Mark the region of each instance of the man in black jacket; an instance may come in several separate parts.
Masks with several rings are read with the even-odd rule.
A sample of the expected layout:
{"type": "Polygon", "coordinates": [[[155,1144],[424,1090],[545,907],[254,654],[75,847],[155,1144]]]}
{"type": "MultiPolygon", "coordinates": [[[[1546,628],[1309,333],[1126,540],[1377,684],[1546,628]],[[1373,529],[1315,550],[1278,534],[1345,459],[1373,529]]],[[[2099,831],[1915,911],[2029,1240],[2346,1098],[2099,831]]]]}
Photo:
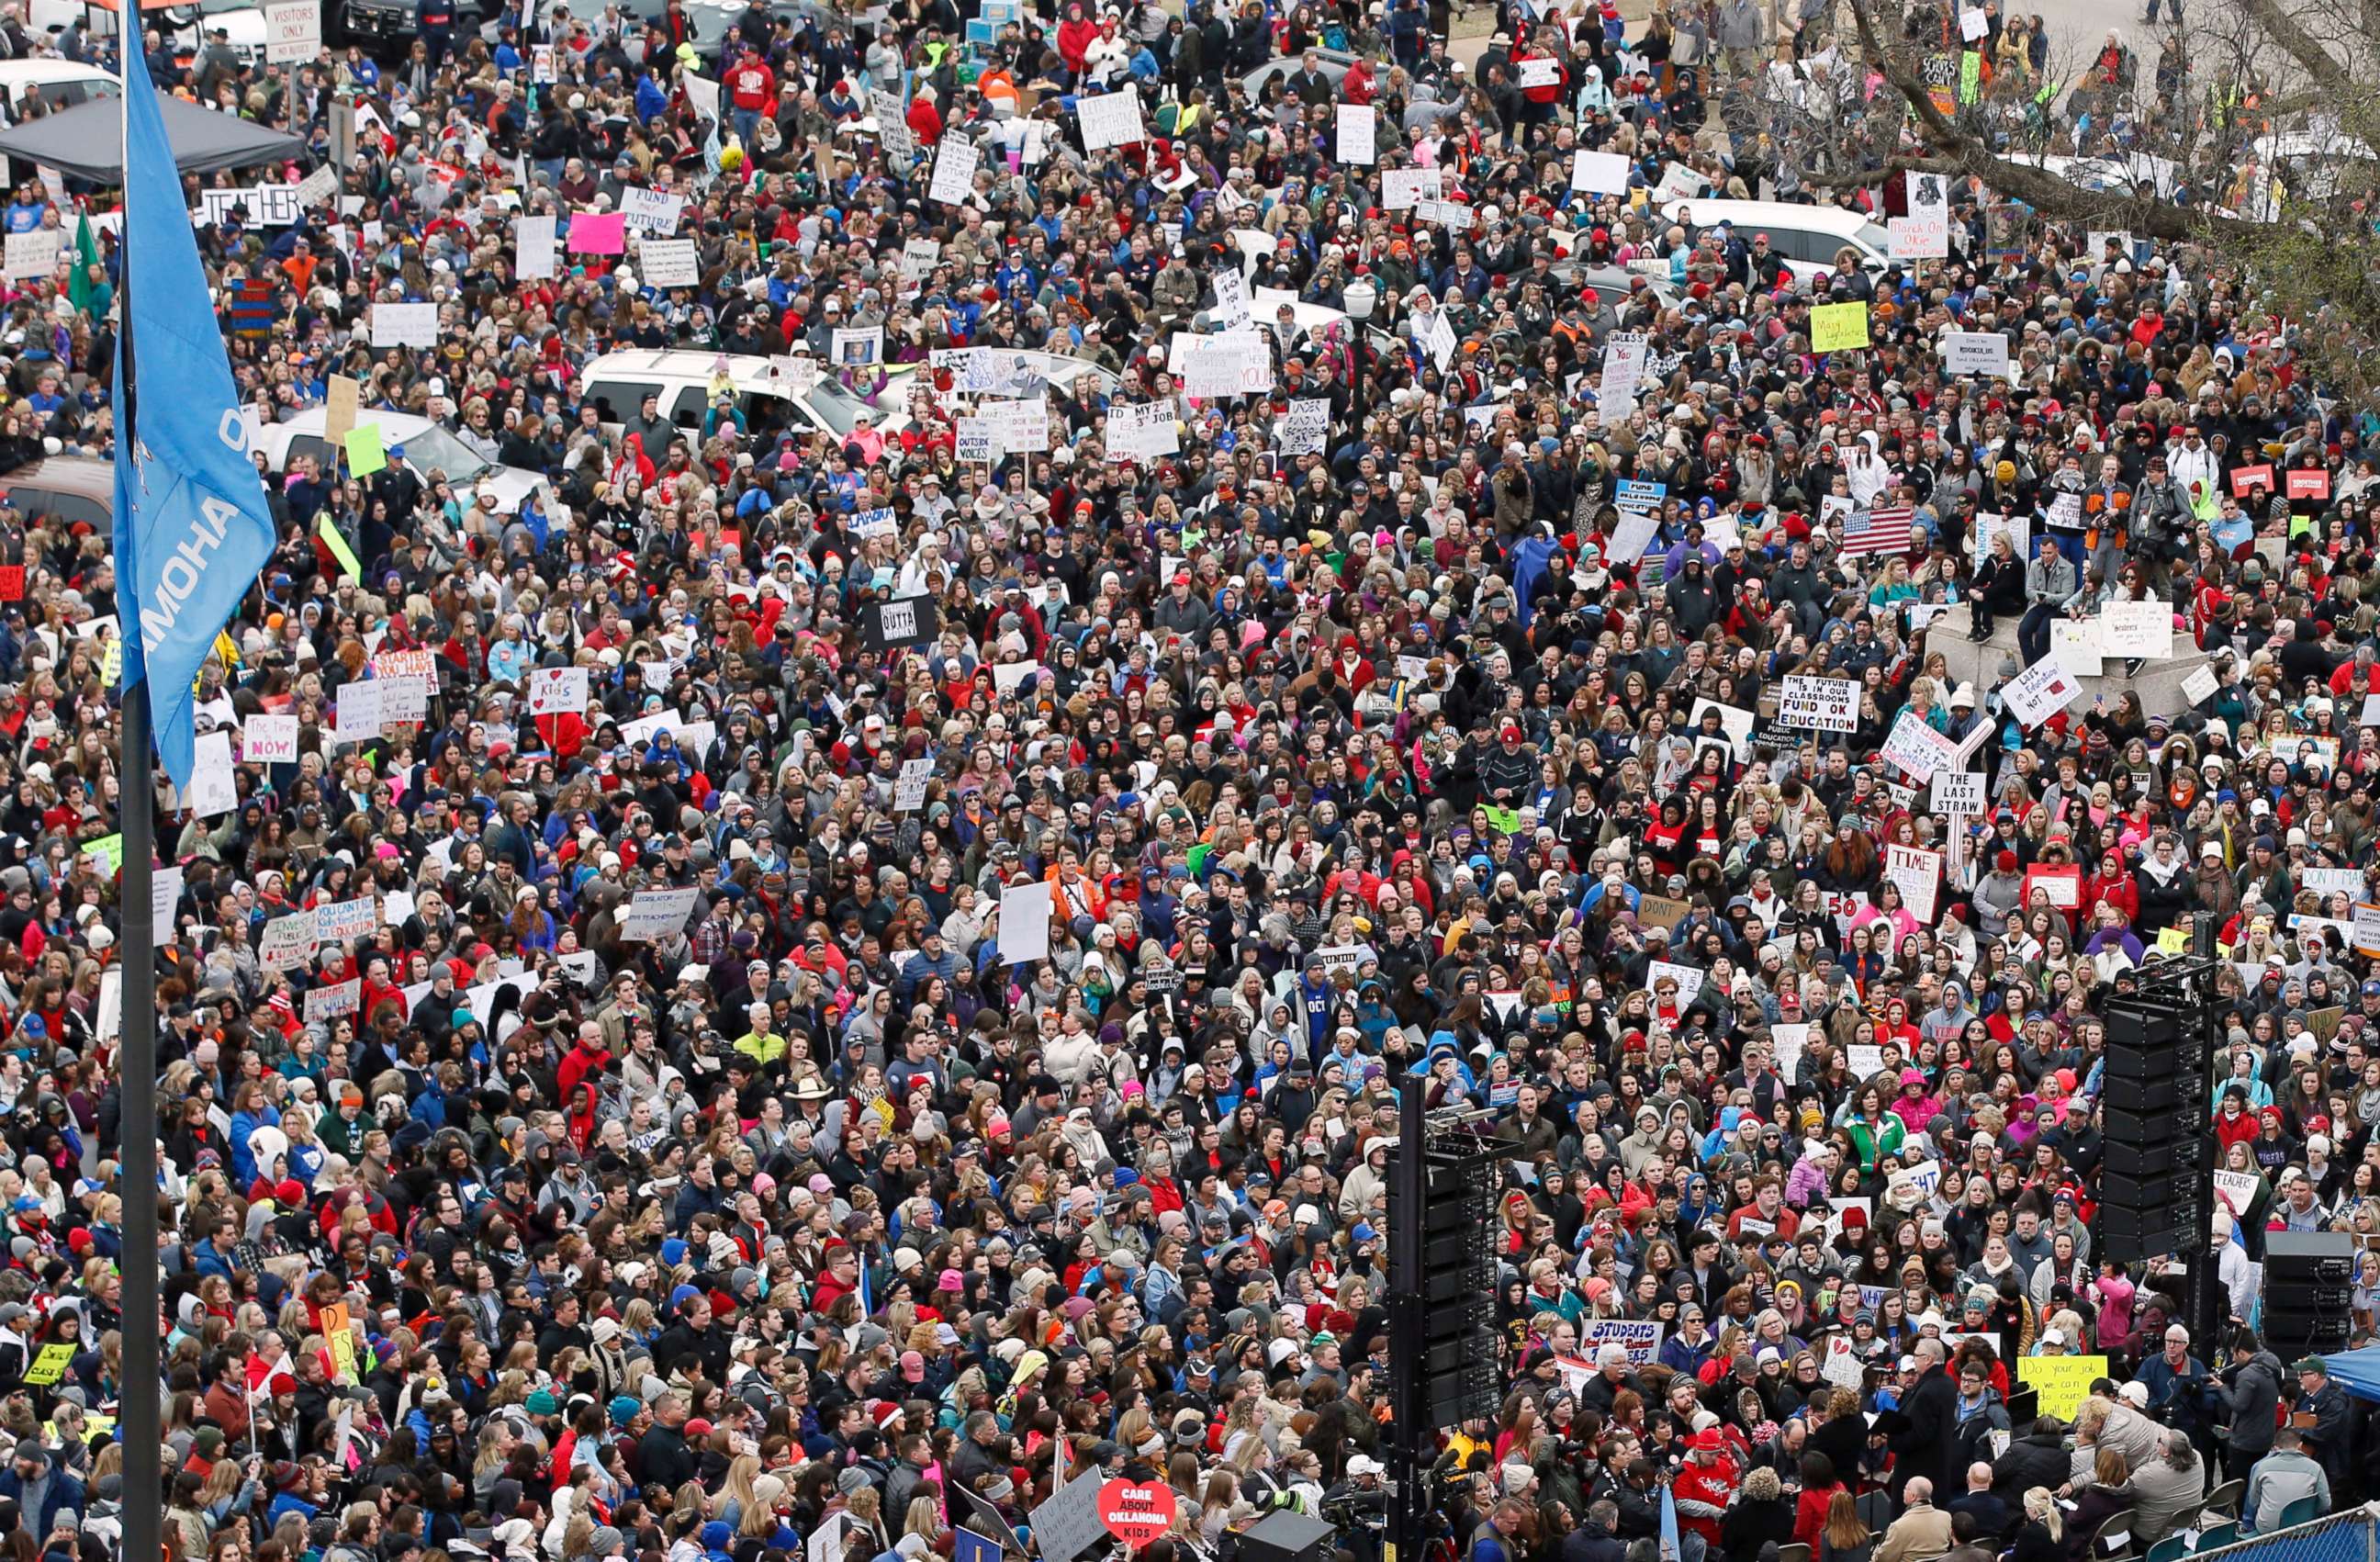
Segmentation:
{"type": "Polygon", "coordinates": [[[662,1394],[653,1405],[653,1425],[638,1444],[635,1474],[646,1485],[657,1484],[675,1492],[685,1482],[694,1479],[699,1468],[698,1457],[689,1446],[684,1433],[687,1413],[684,1399],[674,1392],[662,1394]]]}
{"type": "Polygon", "coordinates": [[[1896,1504],[1902,1504],[1909,1481],[1923,1476],[1937,1489],[1956,1489],[1957,1483],[1951,1479],[1956,1450],[1957,1384],[1944,1368],[1944,1352],[1938,1339],[1919,1340],[1913,1351],[1914,1367],[1908,1375],[1898,1410],[1907,1423],[1888,1434],[1888,1446],[1895,1458],[1890,1481],[1896,1504]]]}

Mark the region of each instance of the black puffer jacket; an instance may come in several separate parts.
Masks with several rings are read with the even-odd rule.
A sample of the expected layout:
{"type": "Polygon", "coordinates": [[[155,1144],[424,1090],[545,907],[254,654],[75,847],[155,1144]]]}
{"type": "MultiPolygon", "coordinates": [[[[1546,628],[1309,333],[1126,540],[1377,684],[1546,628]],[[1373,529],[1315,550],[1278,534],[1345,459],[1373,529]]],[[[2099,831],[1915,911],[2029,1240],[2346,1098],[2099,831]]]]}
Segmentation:
{"type": "Polygon", "coordinates": [[[2044,1431],[2037,1422],[2034,1430],[2011,1440],[2006,1453],[1993,1462],[1993,1492],[2014,1509],[2021,1509],[2025,1492],[2038,1485],[2055,1492],[2070,1479],[2070,1458],[2063,1445],[2063,1432],[2044,1431]]]}

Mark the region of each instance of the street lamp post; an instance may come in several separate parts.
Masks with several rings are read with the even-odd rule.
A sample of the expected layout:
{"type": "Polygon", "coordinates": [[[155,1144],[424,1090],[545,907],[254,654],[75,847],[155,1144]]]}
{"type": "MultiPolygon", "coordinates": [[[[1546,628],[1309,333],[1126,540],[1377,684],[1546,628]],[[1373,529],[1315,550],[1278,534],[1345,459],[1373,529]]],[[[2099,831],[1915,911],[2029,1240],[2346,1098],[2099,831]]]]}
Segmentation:
{"type": "Polygon", "coordinates": [[[1366,423],[1364,351],[1368,322],[1378,302],[1378,291],[1376,284],[1367,276],[1358,275],[1342,289],[1342,300],[1354,328],[1351,334],[1351,369],[1353,410],[1358,439],[1363,438],[1366,423]]]}

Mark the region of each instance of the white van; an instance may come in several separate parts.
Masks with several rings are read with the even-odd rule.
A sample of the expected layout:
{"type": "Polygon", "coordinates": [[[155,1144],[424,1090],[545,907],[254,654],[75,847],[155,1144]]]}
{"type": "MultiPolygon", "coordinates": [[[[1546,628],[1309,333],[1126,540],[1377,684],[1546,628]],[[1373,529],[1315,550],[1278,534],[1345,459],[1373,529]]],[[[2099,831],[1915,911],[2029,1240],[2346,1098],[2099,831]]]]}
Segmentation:
{"type": "MultiPolygon", "coordinates": [[[[877,430],[889,435],[906,428],[908,369],[896,365],[886,386],[872,401],[864,400],[835,381],[820,375],[806,384],[781,377],[772,359],[749,355],[727,355],[725,375],[750,433],[757,437],[788,429],[828,431],[839,438],[849,435],[862,412],[873,417],[877,430]]],[[[585,399],[598,409],[599,421],[611,432],[638,413],[645,395],[658,396],[661,414],[698,441],[722,355],[697,349],[631,349],[601,356],[589,365],[583,376],[585,399]]]]}
{"type": "Polygon", "coordinates": [[[1695,236],[1725,223],[1744,238],[1765,234],[1796,280],[1812,280],[1833,270],[1837,254],[1846,247],[1859,253],[1863,269],[1878,274],[1888,264],[1889,236],[1885,226],[1861,214],[1828,206],[1711,199],[1679,201],[1666,209],[1665,214],[1695,236]]]}

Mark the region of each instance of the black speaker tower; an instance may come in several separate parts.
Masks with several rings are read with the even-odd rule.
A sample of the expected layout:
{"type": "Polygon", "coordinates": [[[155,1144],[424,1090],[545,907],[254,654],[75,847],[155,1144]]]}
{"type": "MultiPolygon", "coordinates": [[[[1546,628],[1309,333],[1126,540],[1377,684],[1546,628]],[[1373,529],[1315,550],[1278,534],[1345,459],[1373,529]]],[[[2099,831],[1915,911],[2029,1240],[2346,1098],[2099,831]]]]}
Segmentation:
{"type": "Polygon", "coordinates": [[[2186,1319],[2199,1348],[2211,1350],[2228,1311],[2210,1243],[2216,1162],[2207,1119],[2216,1049],[2216,974],[2221,968],[2213,918],[2203,914],[2193,920],[2189,955],[2153,961],[2139,969],[2137,993],[2107,1003],[2101,1092],[2104,1148],[2094,1230],[2096,1252],[2127,1263],[2167,1263],[2185,1270],[2186,1319]]]}
{"type": "Polygon", "coordinates": [[[1492,1118],[1483,1112],[1425,1113],[1425,1081],[1410,1078],[1400,1086],[1400,1134],[1389,1178],[1389,1324],[1393,1368],[1390,1386],[1393,1424],[1386,1446],[1390,1495],[1384,1562],[1419,1562],[1431,1520],[1424,1473],[1435,1460],[1434,1433],[1466,1420],[1494,1417],[1500,1406],[1497,1340],[1493,1326],[1498,1259],[1494,1247],[1498,1164],[1505,1152],[1479,1132],[1492,1118]]]}

